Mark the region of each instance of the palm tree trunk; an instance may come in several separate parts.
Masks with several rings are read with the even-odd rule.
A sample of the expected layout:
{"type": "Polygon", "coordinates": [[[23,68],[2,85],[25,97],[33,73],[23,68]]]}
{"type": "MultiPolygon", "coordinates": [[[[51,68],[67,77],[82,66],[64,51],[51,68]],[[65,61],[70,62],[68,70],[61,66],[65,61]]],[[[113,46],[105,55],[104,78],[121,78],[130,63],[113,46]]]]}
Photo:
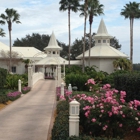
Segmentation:
{"type": "Polygon", "coordinates": [[[85,15],[84,28],[84,34],[83,47],[83,62],[82,71],[84,74],[85,68],[85,42],[86,28],[86,21],[87,17],[86,13],[87,5],[88,0],[85,0],[85,5],[84,9],[85,15]]]}
{"type": "Polygon", "coordinates": [[[91,49],[91,40],[92,36],[91,33],[92,27],[91,29],[92,24],[90,24],[89,39],[89,60],[88,58],[89,68],[90,66],[90,54],[91,52],[90,53],[91,49]]]}
{"type": "Polygon", "coordinates": [[[11,42],[11,30],[9,30],[9,42],[10,50],[10,54],[9,67],[9,72],[11,72],[11,65],[12,59],[11,55],[12,51],[11,42]]]}
{"type": "Polygon", "coordinates": [[[132,59],[133,55],[133,19],[130,19],[130,57],[131,65],[131,69],[132,71],[133,58],[132,59]]]}
{"type": "Polygon", "coordinates": [[[71,38],[70,25],[70,7],[68,10],[68,22],[69,34],[69,68],[70,66],[70,50],[71,42],[71,38]]]}
{"type": "Polygon", "coordinates": [[[85,68],[85,40],[86,28],[86,15],[85,15],[84,28],[84,34],[83,47],[83,64],[82,71],[84,74],[85,68]]]}

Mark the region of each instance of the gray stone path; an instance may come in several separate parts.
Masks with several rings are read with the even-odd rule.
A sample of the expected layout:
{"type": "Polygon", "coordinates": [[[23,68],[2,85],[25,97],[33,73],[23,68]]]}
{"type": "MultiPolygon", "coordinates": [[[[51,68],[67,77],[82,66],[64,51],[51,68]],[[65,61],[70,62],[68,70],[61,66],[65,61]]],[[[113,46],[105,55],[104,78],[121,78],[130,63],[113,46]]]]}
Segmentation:
{"type": "Polygon", "coordinates": [[[53,108],[55,103],[55,97],[56,99],[55,92],[55,81],[53,80],[39,80],[34,86],[32,90],[28,93],[12,103],[2,110],[0,112],[0,140],[47,140],[48,133],[52,115],[53,108]]]}

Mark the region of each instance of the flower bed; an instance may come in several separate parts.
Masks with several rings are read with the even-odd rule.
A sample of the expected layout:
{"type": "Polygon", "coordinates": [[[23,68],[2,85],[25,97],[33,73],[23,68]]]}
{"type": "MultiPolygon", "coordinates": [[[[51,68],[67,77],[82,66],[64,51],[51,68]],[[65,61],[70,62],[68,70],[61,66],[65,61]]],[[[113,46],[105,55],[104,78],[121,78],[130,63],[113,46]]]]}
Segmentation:
{"type": "MultiPolygon", "coordinates": [[[[64,97],[60,96],[60,92],[57,92],[60,99],[71,101],[71,100],[76,99],[79,103],[80,101],[80,125],[82,128],[80,132],[86,134],[93,136],[100,137],[100,136],[108,138],[116,138],[121,139],[125,137],[128,133],[135,134],[135,132],[138,132],[140,137],[140,111],[138,108],[140,105],[140,101],[136,100],[128,102],[125,101],[126,93],[125,91],[119,91],[115,89],[112,89],[110,85],[108,84],[107,84],[102,87],[96,83],[93,79],[89,79],[86,84],[87,85],[88,85],[91,91],[91,94],[87,96],[86,94],[78,94],[71,97],[70,97],[68,93],[66,91],[64,97]]],[[[56,91],[60,91],[60,89],[58,90],[56,91]]]]}
{"type": "Polygon", "coordinates": [[[23,95],[24,94],[28,93],[31,89],[30,87],[23,87],[22,90],[23,95]]]}
{"type": "Polygon", "coordinates": [[[7,94],[8,99],[12,101],[16,100],[17,99],[21,96],[21,92],[17,91],[13,92],[11,92],[7,94]]]}

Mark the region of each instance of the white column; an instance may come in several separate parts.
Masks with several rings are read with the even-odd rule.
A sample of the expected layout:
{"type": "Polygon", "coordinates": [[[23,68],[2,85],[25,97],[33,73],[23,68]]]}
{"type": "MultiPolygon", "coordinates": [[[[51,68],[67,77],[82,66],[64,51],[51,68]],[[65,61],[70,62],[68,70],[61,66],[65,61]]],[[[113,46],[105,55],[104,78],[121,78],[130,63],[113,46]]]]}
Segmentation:
{"type": "Polygon", "coordinates": [[[19,78],[18,83],[18,91],[21,92],[21,80],[19,78]]]}
{"type": "Polygon", "coordinates": [[[33,83],[32,78],[32,73],[33,75],[32,71],[32,67],[30,65],[28,68],[28,87],[32,87],[33,83]]]}
{"type": "Polygon", "coordinates": [[[69,103],[70,104],[70,108],[69,113],[70,114],[69,119],[69,136],[74,136],[72,135],[79,136],[79,109],[80,103],[78,102],[74,99],[74,100],[69,103]]]}
{"type": "Polygon", "coordinates": [[[62,66],[58,65],[58,87],[61,86],[61,67],[62,66]]]}

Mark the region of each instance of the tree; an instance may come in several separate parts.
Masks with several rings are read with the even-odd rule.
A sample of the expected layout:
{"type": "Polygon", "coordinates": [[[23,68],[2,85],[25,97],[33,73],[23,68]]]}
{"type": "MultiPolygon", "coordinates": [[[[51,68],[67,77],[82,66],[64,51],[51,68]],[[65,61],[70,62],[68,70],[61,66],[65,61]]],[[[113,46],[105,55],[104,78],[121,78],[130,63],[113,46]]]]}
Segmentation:
{"type": "Polygon", "coordinates": [[[131,61],[126,58],[119,58],[115,60],[114,59],[113,64],[115,69],[118,70],[116,69],[126,70],[130,70],[131,68],[131,61]]]}
{"type": "Polygon", "coordinates": [[[0,24],[4,25],[6,22],[8,24],[9,38],[10,53],[10,58],[9,67],[9,71],[11,71],[11,60],[12,62],[11,58],[12,60],[11,53],[12,49],[11,42],[11,35],[12,27],[12,23],[14,23],[14,22],[18,24],[18,23],[22,23],[19,21],[20,16],[17,11],[13,9],[8,9],[8,7],[5,11],[6,14],[1,14],[0,17],[2,20],[0,20],[0,24]]]}
{"type": "Polygon", "coordinates": [[[99,15],[104,14],[103,11],[103,6],[104,5],[100,4],[99,0],[88,0],[88,6],[89,20],[90,29],[89,27],[90,30],[89,33],[90,34],[90,38],[89,43],[90,41],[89,48],[89,68],[90,66],[90,54],[91,46],[92,34],[91,36],[92,32],[92,25],[94,16],[98,16],[99,15]]]}
{"type": "Polygon", "coordinates": [[[18,38],[14,41],[13,46],[19,46],[30,47],[34,47],[42,51],[44,51],[44,48],[48,45],[50,38],[50,36],[48,35],[41,34],[43,35],[41,35],[37,33],[32,33],[32,35],[28,34],[24,37],[20,39],[18,39],[18,38]]]}
{"type": "Polygon", "coordinates": [[[84,74],[85,68],[85,47],[86,33],[86,22],[88,14],[87,9],[87,4],[88,0],[85,0],[84,5],[81,5],[79,10],[83,13],[80,14],[80,16],[84,16],[85,17],[84,20],[84,37],[82,38],[83,42],[83,60],[82,71],[84,74]]]}
{"type": "Polygon", "coordinates": [[[23,59],[22,61],[25,65],[25,73],[29,72],[28,71],[28,69],[27,69],[30,62],[30,59],[23,59]]]}
{"type": "Polygon", "coordinates": [[[112,37],[114,38],[110,39],[110,46],[111,46],[116,49],[120,50],[121,48],[121,43],[120,45],[118,39],[115,38],[117,37],[112,37]]]}
{"type": "MultiPolygon", "coordinates": [[[[75,60],[77,56],[83,53],[83,46],[82,48],[83,44],[83,37],[80,39],[75,39],[75,40],[72,45],[71,52],[71,60],[75,60]]],[[[89,48],[89,38],[85,38],[85,50],[86,52],[89,48]]],[[[94,39],[92,37],[92,47],[96,46],[95,45],[94,39]]]]}
{"type": "Polygon", "coordinates": [[[69,67],[70,65],[70,52],[71,42],[71,38],[70,23],[70,11],[77,12],[80,5],[79,2],[79,0],[62,0],[59,2],[60,6],[59,10],[61,11],[65,11],[68,10],[68,21],[69,35],[69,67]]]}
{"type": "MultiPolygon", "coordinates": [[[[122,9],[120,14],[125,17],[125,19],[129,18],[130,22],[130,60],[132,65],[133,63],[133,27],[134,19],[139,18],[140,18],[140,14],[139,3],[133,2],[129,2],[129,4],[126,4],[124,7],[124,9],[122,9]]],[[[132,69],[132,66],[131,67],[132,69]]]]}
{"type": "Polygon", "coordinates": [[[0,35],[1,37],[5,37],[5,33],[3,29],[1,27],[0,30],[0,35]]]}

